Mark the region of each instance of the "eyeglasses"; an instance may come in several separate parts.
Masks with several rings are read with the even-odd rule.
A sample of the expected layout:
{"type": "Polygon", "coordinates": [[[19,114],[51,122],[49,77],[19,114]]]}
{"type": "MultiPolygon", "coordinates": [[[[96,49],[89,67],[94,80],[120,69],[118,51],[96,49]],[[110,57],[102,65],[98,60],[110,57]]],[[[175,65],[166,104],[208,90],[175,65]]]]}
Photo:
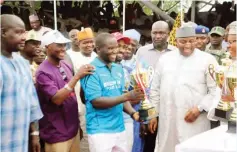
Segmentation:
{"type": "Polygon", "coordinates": [[[63,80],[67,80],[67,76],[65,71],[63,67],[60,67],[59,70],[62,76],[63,80]]]}

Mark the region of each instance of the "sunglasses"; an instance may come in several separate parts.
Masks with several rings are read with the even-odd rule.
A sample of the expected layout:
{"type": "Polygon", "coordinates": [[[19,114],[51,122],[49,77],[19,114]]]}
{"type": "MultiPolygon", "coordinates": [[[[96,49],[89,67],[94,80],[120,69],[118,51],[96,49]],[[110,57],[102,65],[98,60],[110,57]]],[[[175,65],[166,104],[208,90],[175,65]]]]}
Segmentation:
{"type": "Polygon", "coordinates": [[[65,71],[63,67],[60,67],[59,70],[62,76],[63,80],[67,80],[67,76],[65,71]]]}

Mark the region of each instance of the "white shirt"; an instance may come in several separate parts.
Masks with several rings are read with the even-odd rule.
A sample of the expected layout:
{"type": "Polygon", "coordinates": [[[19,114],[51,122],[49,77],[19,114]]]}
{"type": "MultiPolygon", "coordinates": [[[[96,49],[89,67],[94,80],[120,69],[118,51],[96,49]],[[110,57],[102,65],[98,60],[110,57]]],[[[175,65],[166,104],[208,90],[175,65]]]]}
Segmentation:
{"type": "Polygon", "coordinates": [[[41,26],[40,30],[36,31],[33,29],[29,31],[32,31],[36,32],[39,37],[41,38],[43,35],[43,33],[44,35],[46,31],[47,32],[53,30],[47,27],[41,26]]]}

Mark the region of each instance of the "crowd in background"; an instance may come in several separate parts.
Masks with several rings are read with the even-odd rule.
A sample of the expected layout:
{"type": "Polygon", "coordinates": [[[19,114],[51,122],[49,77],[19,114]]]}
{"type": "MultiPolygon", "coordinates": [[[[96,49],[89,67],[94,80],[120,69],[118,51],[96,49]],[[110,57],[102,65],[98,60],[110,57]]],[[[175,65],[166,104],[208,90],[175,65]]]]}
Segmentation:
{"type": "MultiPolygon", "coordinates": [[[[173,46],[168,43],[171,29],[170,24],[157,18],[149,19],[144,13],[139,3],[127,4],[126,29],[124,33],[120,32],[120,22],[114,15],[112,2],[104,2],[102,9],[98,2],[74,2],[74,8],[71,1],[60,2],[58,9],[58,30],[53,30],[52,12],[45,10],[52,10],[53,4],[47,1],[43,1],[36,15],[22,9],[18,12],[15,8],[3,7],[1,11],[8,14],[1,15],[1,71],[0,75],[1,111],[1,151],[6,152],[16,151],[21,152],[38,152],[42,151],[49,152],[79,152],[118,152],[174,152],[176,145],[198,134],[219,126],[219,121],[210,121],[207,116],[213,104],[217,90],[215,82],[206,72],[210,64],[217,65],[222,63],[222,58],[228,58],[236,64],[236,21],[232,20],[233,14],[224,20],[223,15],[220,19],[222,24],[208,27],[199,23],[188,22],[178,28],[175,34],[177,45],[173,46]],[[138,111],[146,93],[140,87],[136,88],[129,84],[131,74],[136,71],[138,62],[144,64],[144,68],[152,68],[155,72],[153,80],[149,88],[149,99],[160,116],[145,122],[140,122],[138,111]],[[143,34],[136,29],[150,29],[150,42],[140,45],[143,34]],[[96,33],[102,28],[107,28],[110,30],[96,33]],[[99,12],[104,12],[102,16],[99,12]],[[25,15],[29,15],[26,20],[25,15]]],[[[118,8],[120,18],[122,15],[122,1],[118,8]]],[[[223,3],[222,7],[228,5],[228,3],[223,3]]],[[[22,5],[27,5],[23,2],[18,2],[22,5]]]]}

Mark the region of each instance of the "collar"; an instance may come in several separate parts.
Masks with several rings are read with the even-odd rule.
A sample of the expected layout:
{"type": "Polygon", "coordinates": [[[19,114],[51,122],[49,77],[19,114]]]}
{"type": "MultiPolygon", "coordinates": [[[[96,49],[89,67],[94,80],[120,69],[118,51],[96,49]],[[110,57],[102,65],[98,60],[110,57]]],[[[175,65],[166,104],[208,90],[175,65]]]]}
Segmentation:
{"type": "MultiPolygon", "coordinates": [[[[103,62],[97,57],[96,57],[94,61],[94,63],[95,63],[97,67],[107,67],[107,65],[103,62]]],[[[113,63],[112,62],[111,67],[113,67],[117,64],[113,63]]]]}
{"type": "MultiPolygon", "coordinates": [[[[154,46],[153,44],[149,44],[148,47],[148,51],[158,51],[154,46]]],[[[161,51],[158,52],[161,52],[166,51],[164,52],[168,51],[171,51],[171,46],[170,43],[169,45],[167,41],[167,48],[161,51]]]]}

